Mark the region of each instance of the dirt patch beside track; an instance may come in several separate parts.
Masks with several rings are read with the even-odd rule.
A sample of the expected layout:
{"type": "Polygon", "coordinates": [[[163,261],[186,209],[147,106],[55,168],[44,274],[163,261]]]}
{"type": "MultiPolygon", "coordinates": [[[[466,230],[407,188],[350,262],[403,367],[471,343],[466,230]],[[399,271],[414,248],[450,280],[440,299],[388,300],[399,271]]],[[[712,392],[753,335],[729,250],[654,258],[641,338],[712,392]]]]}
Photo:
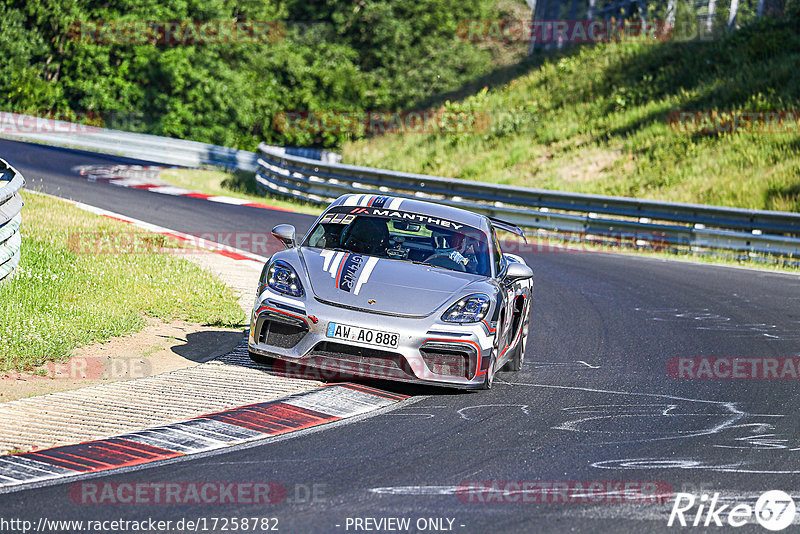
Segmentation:
{"type": "Polygon", "coordinates": [[[68,361],[41,367],[37,373],[9,374],[0,377],[0,403],[18,399],[122,380],[135,379],[193,366],[228,353],[240,343],[244,336],[243,330],[211,327],[182,321],[164,322],[157,319],[148,319],[146,327],[140,331],[130,335],[114,338],[109,341],[79,348],[68,361]]]}

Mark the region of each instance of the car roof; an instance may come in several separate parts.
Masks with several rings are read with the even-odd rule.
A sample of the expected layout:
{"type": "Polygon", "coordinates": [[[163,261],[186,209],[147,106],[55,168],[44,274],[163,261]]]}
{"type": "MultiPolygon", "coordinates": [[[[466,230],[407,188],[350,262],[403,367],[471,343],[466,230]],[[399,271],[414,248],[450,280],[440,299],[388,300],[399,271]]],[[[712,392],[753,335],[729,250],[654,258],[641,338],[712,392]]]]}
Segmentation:
{"type": "Polygon", "coordinates": [[[462,209],[437,203],[386,195],[364,194],[346,194],[336,199],[329,207],[344,206],[376,206],[399,211],[416,213],[452,221],[476,228],[488,233],[490,227],[489,220],[485,216],[462,209]]]}

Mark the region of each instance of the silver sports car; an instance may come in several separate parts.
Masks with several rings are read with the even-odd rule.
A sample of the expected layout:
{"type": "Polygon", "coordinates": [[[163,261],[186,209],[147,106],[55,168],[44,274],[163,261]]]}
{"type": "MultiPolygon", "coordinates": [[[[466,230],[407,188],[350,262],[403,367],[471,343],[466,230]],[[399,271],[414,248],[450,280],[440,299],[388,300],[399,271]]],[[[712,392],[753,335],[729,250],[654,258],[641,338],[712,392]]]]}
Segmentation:
{"type": "Polygon", "coordinates": [[[469,388],[491,388],[497,369],[519,370],[523,361],[531,311],[533,272],[520,257],[501,251],[495,231],[500,230],[523,236],[522,231],[513,225],[460,209],[422,201],[375,195],[345,195],[332,202],[299,243],[293,226],[277,225],[271,233],[287,247],[270,258],[262,272],[252,313],[249,341],[250,356],[255,362],[276,359],[272,365],[287,370],[310,367],[322,373],[320,377],[357,376],[469,388]]]}

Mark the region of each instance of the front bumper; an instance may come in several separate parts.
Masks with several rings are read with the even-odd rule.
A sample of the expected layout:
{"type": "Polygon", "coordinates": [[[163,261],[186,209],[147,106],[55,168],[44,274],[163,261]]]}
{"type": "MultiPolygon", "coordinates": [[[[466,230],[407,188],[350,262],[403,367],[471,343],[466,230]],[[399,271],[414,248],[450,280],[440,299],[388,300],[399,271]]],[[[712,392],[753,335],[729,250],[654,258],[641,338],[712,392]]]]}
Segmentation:
{"type": "Polygon", "coordinates": [[[266,290],[258,299],[251,318],[249,349],[254,353],[278,359],[275,370],[291,377],[333,380],[361,377],[467,388],[476,388],[483,385],[494,344],[494,332],[486,322],[462,325],[442,322],[437,315],[419,318],[399,317],[343,308],[311,299],[291,299],[266,290]],[[344,341],[327,337],[327,327],[329,322],[399,334],[398,348],[390,348],[352,341],[344,341]],[[309,375],[308,368],[318,371],[309,375]]]}

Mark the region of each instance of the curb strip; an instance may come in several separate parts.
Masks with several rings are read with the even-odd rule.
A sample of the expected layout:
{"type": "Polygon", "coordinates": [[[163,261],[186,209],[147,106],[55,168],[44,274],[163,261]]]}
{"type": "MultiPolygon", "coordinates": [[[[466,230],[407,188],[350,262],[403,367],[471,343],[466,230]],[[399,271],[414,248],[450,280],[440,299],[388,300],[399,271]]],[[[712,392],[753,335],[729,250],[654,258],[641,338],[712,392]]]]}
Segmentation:
{"type": "Polygon", "coordinates": [[[88,181],[110,183],[118,186],[146,190],[150,192],[175,196],[183,196],[203,199],[214,202],[295,213],[293,210],[253,201],[232,197],[206,194],[167,184],[158,184],[144,178],[123,176],[127,173],[151,173],[155,174],[170,167],[129,165],[116,165],[112,166],[81,166],[74,168],[80,175],[86,177],[88,181]]]}
{"type": "Polygon", "coordinates": [[[289,433],[356,416],[408,399],[408,395],[396,394],[353,383],[344,383],[325,386],[273,401],[247,405],[171,424],[100,440],[7,456],[0,456],[0,489],[32,483],[140,465],[232,446],[289,433]]]}
{"type": "Polygon", "coordinates": [[[208,250],[235,260],[250,262],[260,270],[269,258],[240,249],[193,236],[188,234],[142,221],[100,208],[38,191],[27,190],[24,192],[47,197],[73,205],[79,209],[121,222],[131,224],[142,229],[188,242],[202,249],[208,250]]]}

